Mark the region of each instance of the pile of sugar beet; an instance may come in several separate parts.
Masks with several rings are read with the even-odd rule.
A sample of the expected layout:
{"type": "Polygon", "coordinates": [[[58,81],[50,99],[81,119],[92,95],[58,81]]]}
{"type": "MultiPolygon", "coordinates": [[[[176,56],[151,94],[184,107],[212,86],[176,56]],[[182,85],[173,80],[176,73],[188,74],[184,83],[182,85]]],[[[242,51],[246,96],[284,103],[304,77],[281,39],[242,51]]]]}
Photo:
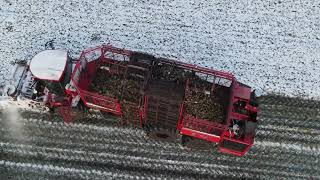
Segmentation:
{"type": "Polygon", "coordinates": [[[222,100],[213,93],[211,93],[211,86],[208,82],[203,80],[196,76],[197,77],[191,78],[190,77],[189,83],[189,87],[185,94],[185,103],[186,113],[201,119],[218,122],[222,122],[224,121],[225,113],[223,104],[222,100]]]}
{"type": "Polygon", "coordinates": [[[138,107],[141,95],[140,93],[140,89],[142,86],[143,81],[130,78],[125,78],[125,71],[118,71],[112,68],[118,68],[115,66],[111,66],[109,71],[102,69],[97,69],[97,75],[91,84],[91,90],[100,94],[106,96],[120,100],[120,103],[123,115],[122,116],[122,123],[128,124],[129,120],[136,120],[139,115],[139,109],[134,107],[138,107]],[[116,72],[118,73],[111,74],[108,72],[116,72]]]}
{"type": "MultiPolygon", "coordinates": [[[[152,78],[163,79],[170,81],[175,81],[179,85],[185,86],[186,80],[189,79],[189,87],[185,94],[185,107],[186,113],[201,119],[218,122],[223,122],[225,114],[224,107],[221,102],[220,98],[211,93],[211,84],[192,73],[181,68],[164,65],[153,70],[152,74],[152,78]]],[[[98,69],[96,78],[92,82],[90,89],[102,95],[119,99],[123,113],[123,119],[127,121],[131,118],[136,119],[139,113],[138,108],[134,108],[130,106],[138,106],[142,93],[143,81],[138,79],[126,78],[125,72],[120,72],[112,75],[108,72],[113,72],[112,68],[116,68],[116,66],[111,66],[109,71],[98,69]]]]}

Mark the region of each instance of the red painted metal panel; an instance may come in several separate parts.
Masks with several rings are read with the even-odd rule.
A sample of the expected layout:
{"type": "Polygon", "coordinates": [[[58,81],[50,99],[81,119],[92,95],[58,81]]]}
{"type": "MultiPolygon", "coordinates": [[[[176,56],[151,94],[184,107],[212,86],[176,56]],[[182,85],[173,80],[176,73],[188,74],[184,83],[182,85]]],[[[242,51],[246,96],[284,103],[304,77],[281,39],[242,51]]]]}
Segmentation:
{"type": "Polygon", "coordinates": [[[186,135],[200,139],[213,142],[218,143],[220,140],[220,136],[217,136],[215,135],[202,132],[183,127],[180,132],[181,134],[186,135]]]}
{"type": "Polygon", "coordinates": [[[243,120],[248,120],[249,118],[249,116],[247,115],[234,112],[231,113],[231,117],[232,119],[243,120]]]}
{"type": "Polygon", "coordinates": [[[227,126],[219,123],[211,122],[204,120],[198,119],[190,115],[185,115],[185,116],[182,121],[182,122],[177,126],[182,128],[178,129],[183,134],[187,135],[206,140],[214,142],[219,142],[220,138],[224,133],[227,129],[227,126]]]}
{"type": "Polygon", "coordinates": [[[251,88],[246,87],[242,86],[236,86],[234,90],[234,96],[242,99],[249,100],[250,100],[251,88]]]}

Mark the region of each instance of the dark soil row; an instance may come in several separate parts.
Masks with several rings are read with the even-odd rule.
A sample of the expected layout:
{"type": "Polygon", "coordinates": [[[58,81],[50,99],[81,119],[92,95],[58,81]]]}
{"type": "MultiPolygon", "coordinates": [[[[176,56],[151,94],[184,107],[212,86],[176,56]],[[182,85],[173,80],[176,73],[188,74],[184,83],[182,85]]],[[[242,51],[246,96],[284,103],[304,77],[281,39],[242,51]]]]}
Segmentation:
{"type": "Polygon", "coordinates": [[[293,98],[281,96],[271,95],[267,95],[269,96],[263,96],[259,98],[259,103],[263,104],[280,105],[287,105],[293,107],[304,107],[315,108],[319,108],[320,106],[320,101],[313,100],[309,100],[298,98],[293,98]]]}

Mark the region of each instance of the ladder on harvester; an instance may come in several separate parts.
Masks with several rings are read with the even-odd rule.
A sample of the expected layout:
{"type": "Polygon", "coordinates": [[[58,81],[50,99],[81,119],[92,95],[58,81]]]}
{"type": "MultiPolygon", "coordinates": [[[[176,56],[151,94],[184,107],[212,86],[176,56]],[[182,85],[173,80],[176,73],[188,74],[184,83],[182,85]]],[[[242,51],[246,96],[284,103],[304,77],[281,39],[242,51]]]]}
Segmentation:
{"type": "Polygon", "coordinates": [[[172,100],[158,96],[149,96],[148,100],[147,115],[147,120],[149,124],[153,127],[161,128],[166,129],[175,130],[176,128],[179,116],[180,103],[176,100],[172,100]]]}
{"type": "Polygon", "coordinates": [[[166,129],[170,130],[175,131],[180,113],[180,106],[182,101],[183,95],[183,87],[178,85],[173,82],[166,81],[160,80],[152,81],[147,92],[148,100],[146,117],[148,126],[152,128],[157,128],[166,129]]]}

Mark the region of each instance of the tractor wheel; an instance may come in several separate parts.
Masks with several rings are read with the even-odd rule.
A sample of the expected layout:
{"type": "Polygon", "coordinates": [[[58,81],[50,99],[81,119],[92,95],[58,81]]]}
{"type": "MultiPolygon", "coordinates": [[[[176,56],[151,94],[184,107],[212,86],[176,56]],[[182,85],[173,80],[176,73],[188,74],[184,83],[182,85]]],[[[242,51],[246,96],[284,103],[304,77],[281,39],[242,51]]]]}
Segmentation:
{"type": "Polygon", "coordinates": [[[150,128],[149,132],[147,132],[148,136],[153,139],[167,142],[175,142],[177,140],[178,136],[175,130],[166,129],[162,128],[150,128]]]}

